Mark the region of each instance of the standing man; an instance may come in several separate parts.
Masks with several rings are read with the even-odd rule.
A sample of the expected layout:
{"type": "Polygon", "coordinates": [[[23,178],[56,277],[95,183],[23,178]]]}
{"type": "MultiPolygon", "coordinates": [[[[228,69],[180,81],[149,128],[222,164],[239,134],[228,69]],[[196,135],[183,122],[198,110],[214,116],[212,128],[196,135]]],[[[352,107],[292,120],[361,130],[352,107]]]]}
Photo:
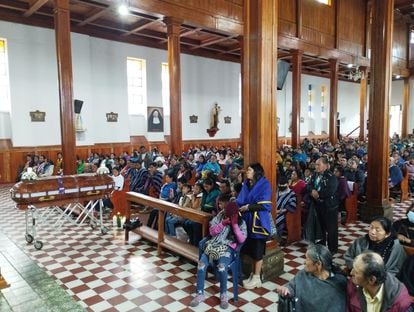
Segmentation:
{"type": "Polygon", "coordinates": [[[400,312],[413,311],[412,301],[405,286],[395,277],[391,274],[386,272],[383,260],[380,255],[374,252],[368,251],[360,254],[354,259],[353,266],[351,273],[352,279],[348,281],[347,290],[347,311],[353,312],[366,311],[387,311],[400,312]]]}
{"type": "Polygon", "coordinates": [[[338,251],[338,209],[339,203],[336,197],[336,192],[338,185],[336,177],[328,169],[328,159],[325,157],[321,157],[316,162],[316,172],[312,177],[308,185],[308,190],[316,210],[317,217],[322,231],[322,239],[321,244],[326,245],[326,241],[328,243],[328,247],[331,253],[334,254],[338,251]]]}
{"type": "Polygon", "coordinates": [[[140,162],[143,168],[148,169],[150,164],[154,161],[153,160],[151,155],[148,151],[147,153],[145,146],[140,146],[138,157],[138,162],[140,162]]]}

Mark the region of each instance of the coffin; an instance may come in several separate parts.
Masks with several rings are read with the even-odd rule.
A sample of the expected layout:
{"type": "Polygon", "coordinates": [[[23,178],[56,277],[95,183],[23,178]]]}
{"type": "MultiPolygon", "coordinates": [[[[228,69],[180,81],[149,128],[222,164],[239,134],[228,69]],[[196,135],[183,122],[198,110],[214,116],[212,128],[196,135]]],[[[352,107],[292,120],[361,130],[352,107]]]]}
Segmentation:
{"type": "Polygon", "coordinates": [[[33,205],[37,207],[45,207],[86,201],[100,199],[111,193],[114,187],[114,183],[111,177],[106,175],[86,174],[78,175],[54,176],[42,178],[35,180],[18,182],[10,190],[12,200],[16,202],[16,206],[20,209],[27,209],[28,205],[33,205]]]}

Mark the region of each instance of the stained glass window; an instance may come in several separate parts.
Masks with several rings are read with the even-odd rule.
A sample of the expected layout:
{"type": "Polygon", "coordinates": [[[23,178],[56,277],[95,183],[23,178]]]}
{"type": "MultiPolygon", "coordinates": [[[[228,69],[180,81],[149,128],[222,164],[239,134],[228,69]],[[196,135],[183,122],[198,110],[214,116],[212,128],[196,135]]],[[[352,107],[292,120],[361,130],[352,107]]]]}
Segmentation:
{"type": "Polygon", "coordinates": [[[8,67],[7,44],[6,39],[0,38],[0,111],[5,111],[10,112],[11,108],[10,99],[10,93],[9,80],[8,67]]]}

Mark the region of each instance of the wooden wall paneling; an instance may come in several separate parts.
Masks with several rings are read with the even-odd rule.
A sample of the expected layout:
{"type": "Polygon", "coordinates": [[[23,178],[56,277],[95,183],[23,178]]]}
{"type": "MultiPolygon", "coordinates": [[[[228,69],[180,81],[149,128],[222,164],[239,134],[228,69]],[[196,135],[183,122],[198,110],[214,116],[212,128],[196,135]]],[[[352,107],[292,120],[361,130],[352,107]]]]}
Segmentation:
{"type": "Polygon", "coordinates": [[[335,6],[333,3],[331,6],[322,4],[316,1],[310,0],[302,0],[302,10],[303,14],[302,15],[303,39],[322,46],[330,48],[334,48],[335,44],[335,6]]]}
{"type": "Polygon", "coordinates": [[[218,1],[210,1],[200,0],[196,1],[192,0],[153,0],[149,1],[135,0],[131,0],[131,7],[150,13],[157,13],[166,16],[172,16],[184,20],[189,23],[234,34],[241,35],[243,34],[243,15],[242,11],[243,7],[238,2],[222,0],[218,1]]]}
{"type": "Polygon", "coordinates": [[[356,0],[341,0],[338,12],[338,49],[357,55],[364,56],[365,34],[365,27],[366,21],[365,17],[366,7],[366,1],[356,0]]]}
{"type": "Polygon", "coordinates": [[[400,59],[405,61],[407,58],[407,46],[408,42],[407,29],[407,25],[405,20],[401,19],[397,20],[395,20],[393,26],[393,37],[392,54],[393,58],[395,58],[400,59]]]}
{"type": "Polygon", "coordinates": [[[278,0],[279,10],[279,17],[278,24],[279,30],[278,28],[279,33],[283,33],[293,37],[298,37],[297,32],[297,9],[298,5],[297,2],[303,1],[301,0],[290,1],[278,0]]]}
{"type": "Polygon", "coordinates": [[[7,181],[8,175],[7,177],[8,172],[7,167],[7,163],[5,160],[5,158],[6,152],[0,152],[0,183],[5,183],[3,182],[7,181]]]}

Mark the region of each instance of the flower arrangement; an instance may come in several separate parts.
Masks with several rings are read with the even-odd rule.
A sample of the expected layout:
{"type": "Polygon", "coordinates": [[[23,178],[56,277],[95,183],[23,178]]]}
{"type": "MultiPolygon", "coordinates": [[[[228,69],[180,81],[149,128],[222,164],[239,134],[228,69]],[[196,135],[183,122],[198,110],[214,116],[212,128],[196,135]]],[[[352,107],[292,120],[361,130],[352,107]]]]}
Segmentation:
{"type": "Polygon", "coordinates": [[[31,167],[28,167],[26,172],[22,173],[21,180],[36,180],[38,177],[36,173],[35,173],[31,167]]]}
{"type": "Polygon", "coordinates": [[[104,162],[102,162],[100,166],[97,170],[96,172],[98,175],[102,175],[109,174],[110,172],[108,168],[106,167],[104,162]]]}

